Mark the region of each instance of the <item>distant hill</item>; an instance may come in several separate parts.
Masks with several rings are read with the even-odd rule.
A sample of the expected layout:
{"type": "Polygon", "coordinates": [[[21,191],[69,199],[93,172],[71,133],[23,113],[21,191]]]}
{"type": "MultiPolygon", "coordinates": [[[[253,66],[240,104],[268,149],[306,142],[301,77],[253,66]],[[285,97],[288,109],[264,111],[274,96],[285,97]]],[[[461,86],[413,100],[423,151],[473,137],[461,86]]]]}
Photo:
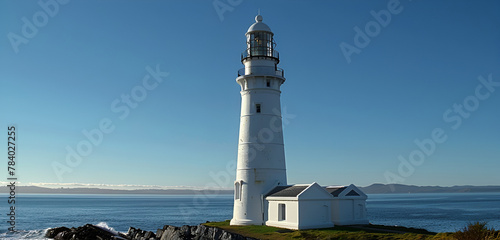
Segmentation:
{"type": "Polygon", "coordinates": [[[478,192],[500,192],[500,186],[454,186],[450,187],[430,186],[416,186],[412,185],[392,184],[380,184],[376,183],[366,187],[360,187],[361,190],[367,194],[372,194],[395,193],[455,193],[478,192]]]}
{"type": "MultiPolygon", "coordinates": [[[[152,189],[130,190],[116,190],[112,189],[90,188],[48,188],[33,186],[16,186],[16,194],[28,193],[43,194],[148,194],[171,195],[184,195],[207,194],[233,194],[233,190],[210,190],[206,191],[201,190],[181,189],[152,189]]],[[[5,185],[0,188],[0,193],[6,193],[11,192],[5,185]]]]}
{"type": "MultiPolygon", "coordinates": [[[[206,191],[202,190],[182,189],[153,189],[131,190],[119,190],[95,188],[48,188],[32,186],[16,186],[16,194],[30,193],[41,194],[147,194],[170,195],[185,195],[208,194],[233,194],[233,190],[212,190],[206,191]]],[[[454,186],[450,187],[430,186],[419,186],[396,184],[389,185],[376,183],[366,187],[358,187],[367,194],[409,193],[455,193],[478,192],[500,192],[500,186],[454,186]]],[[[10,190],[5,186],[0,186],[0,193],[8,193],[10,190]]]]}

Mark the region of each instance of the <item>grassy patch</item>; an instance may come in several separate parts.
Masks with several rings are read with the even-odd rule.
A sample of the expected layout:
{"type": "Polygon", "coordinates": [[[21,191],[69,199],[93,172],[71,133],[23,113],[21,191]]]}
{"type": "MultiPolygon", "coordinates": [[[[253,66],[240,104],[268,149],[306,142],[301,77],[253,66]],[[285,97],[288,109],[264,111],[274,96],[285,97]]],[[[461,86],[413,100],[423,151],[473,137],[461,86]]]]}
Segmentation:
{"type": "Polygon", "coordinates": [[[465,227],[458,231],[454,234],[454,237],[459,240],[473,240],[478,239],[483,240],[495,240],[500,239],[500,231],[497,231],[493,228],[490,229],[486,227],[487,223],[485,222],[476,222],[474,223],[470,223],[465,227]]]}
{"type": "Polygon", "coordinates": [[[440,240],[453,239],[453,233],[441,233],[437,234],[421,229],[408,228],[395,226],[367,225],[359,227],[357,226],[338,226],[331,228],[303,230],[291,230],[280,228],[265,226],[257,226],[253,225],[249,226],[229,226],[229,220],[222,222],[214,222],[206,223],[203,225],[221,228],[227,231],[240,234],[244,236],[251,237],[264,240],[269,239],[277,240],[294,239],[298,240],[303,239],[324,239],[367,240],[377,239],[384,240],[400,239],[402,240],[406,239],[410,240],[419,239],[429,239],[440,240]]]}

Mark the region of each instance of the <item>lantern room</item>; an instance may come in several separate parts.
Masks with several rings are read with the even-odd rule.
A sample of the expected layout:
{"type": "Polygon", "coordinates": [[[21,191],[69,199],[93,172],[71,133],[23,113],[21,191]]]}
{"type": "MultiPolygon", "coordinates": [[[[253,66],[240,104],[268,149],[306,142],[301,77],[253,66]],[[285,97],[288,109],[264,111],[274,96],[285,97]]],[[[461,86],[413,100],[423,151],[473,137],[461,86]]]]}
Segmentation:
{"type": "Polygon", "coordinates": [[[279,64],[279,53],[275,49],[275,43],[273,38],[273,34],[271,30],[268,25],[262,22],[263,18],[260,14],[255,17],[255,23],[250,26],[246,34],[247,42],[247,49],[242,53],[241,60],[243,61],[248,58],[252,58],[256,57],[261,58],[270,58],[274,59],[279,64]]]}

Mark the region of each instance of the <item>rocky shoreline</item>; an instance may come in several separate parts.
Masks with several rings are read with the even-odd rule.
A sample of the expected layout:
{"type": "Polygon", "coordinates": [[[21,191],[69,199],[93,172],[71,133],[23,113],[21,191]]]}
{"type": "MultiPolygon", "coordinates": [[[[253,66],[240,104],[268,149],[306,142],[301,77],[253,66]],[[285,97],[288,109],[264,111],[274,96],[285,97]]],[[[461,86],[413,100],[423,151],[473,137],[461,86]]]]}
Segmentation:
{"type": "Polygon", "coordinates": [[[201,225],[191,226],[186,225],[179,227],[169,225],[165,225],[162,229],[158,229],[156,233],[130,227],[126,234],[115,232],[102,227],[89,224],[76,228],[61,227],[49,229],[45,236],[57,240],[192,240],[207,240],[211,239],[218,240],[254,240],[256,239],[229,232],[219,228],[201,225]]]}

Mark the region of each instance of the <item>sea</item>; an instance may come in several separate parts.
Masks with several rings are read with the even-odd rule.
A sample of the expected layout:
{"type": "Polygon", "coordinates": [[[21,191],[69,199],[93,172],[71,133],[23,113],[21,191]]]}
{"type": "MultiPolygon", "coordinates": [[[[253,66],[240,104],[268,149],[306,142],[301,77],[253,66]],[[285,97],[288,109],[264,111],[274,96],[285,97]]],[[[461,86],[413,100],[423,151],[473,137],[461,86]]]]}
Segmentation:
{"type": "MultiPolygon", "coordinates": [[[[16,196],[15,215],[15,234],[8,230],[12,223],[8,223],[11,214],[7,194],[0,194],[0,239],[42,239],[47,229],[60,226],[77,227],[90,223],[121,232],[127,232],[130,226],[153,232],[167,224],[176,226],[189,225],[195,225],[209,221],[222,221],[232,218],[232,211],[233,195],[120,195],[90,194],[86,195],[58,194],[24,194],[16,196]]],[[[454,232],[464,227],[469,223],[479,221],[488,223],[488,227],[500,229],[500,193],[435,193],[429,194],[420,193],[416,194],[369,194],[367,202],[368,216],[371,224],[393,225],[426,229],[433,232],[454,232]]]]}

